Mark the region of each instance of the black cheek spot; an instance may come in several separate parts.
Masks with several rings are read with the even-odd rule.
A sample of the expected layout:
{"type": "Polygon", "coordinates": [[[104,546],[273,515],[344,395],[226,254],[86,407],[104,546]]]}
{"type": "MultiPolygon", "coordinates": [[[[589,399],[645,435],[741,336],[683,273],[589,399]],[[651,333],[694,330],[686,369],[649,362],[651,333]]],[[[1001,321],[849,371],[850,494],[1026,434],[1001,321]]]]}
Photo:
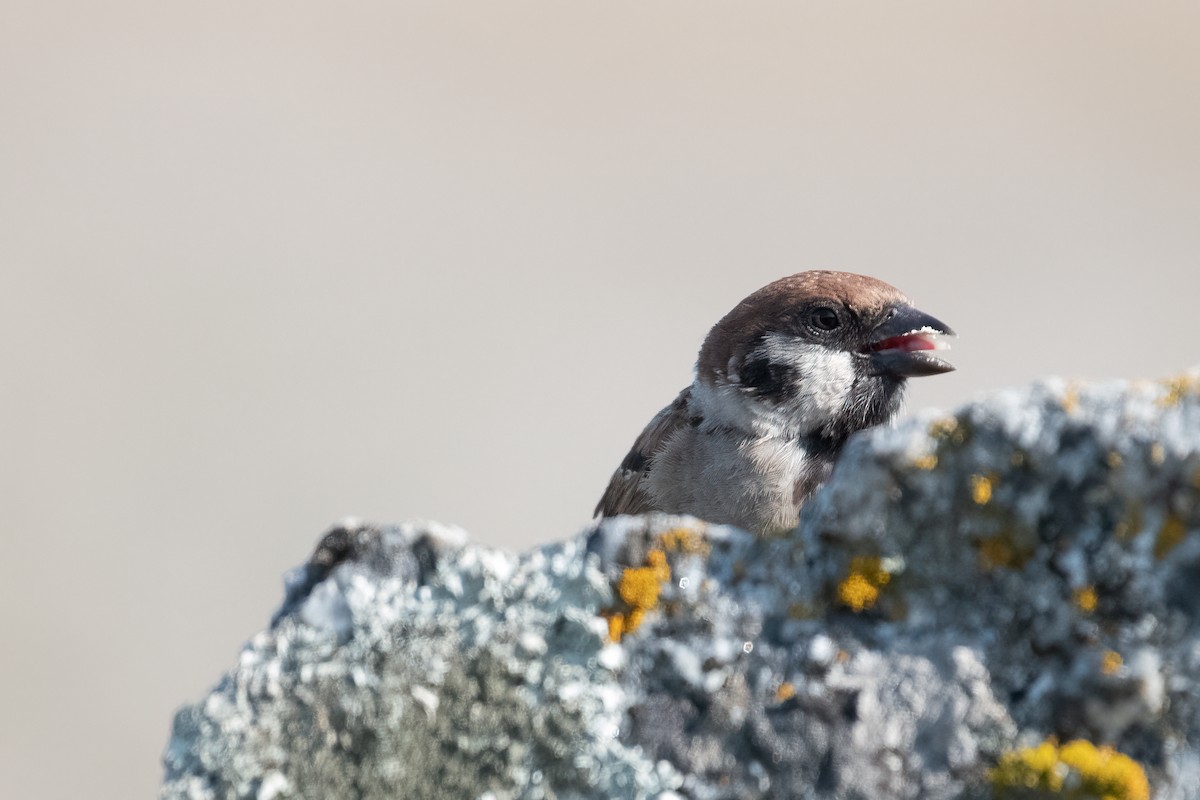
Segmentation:
{"type": "Polygon", "coordinates": [[[740,384],[760,397],[776,401],[788,400],[794,397],[799,383],[799,373],[795,368],[789,365],[771,361],[764,355],[751,354],[738,371],[740,384]]]}
{"type": "Polygon", "coordinates": [[[650,459],[645,453],[637,450],[632,450],[626,456],[620,465],[620,469],[635,473],[643,472],[646,468],[650,459]]]}

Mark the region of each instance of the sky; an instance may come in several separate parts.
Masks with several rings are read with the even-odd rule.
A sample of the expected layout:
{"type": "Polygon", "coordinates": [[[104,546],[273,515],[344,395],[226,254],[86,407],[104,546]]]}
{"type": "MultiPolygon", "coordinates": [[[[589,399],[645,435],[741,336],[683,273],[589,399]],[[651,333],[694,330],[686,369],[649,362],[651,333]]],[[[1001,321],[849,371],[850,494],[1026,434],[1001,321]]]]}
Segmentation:
{"type": "Polygon", "coordinates": [[[729,2],[173,2],[1,0],[0,5],[0,474],[0,530],[10,570],[0,589],[8,662],[0,691],[0,771],[14,796],[121,798],[155,793],[174,708],[203,697],[282,598],[282,573],[304,561],[326,527],[348,514],[383,523],[426,518],[463,526],[477,542],[513,550],[572,535],[586,525],[609,476],[644,424],[688,382],[706,330],[747,293],[780,276],[815,267],[867,273],[892,283],[956,331],[953,374],[913,381],[908,408],[952,408],[979,395],[1053,374],[1087,379],[1168,377],[1200,362],[1195,305],[1200,286],[1200,6],[1186,2],[983,0],[729,2]]]}

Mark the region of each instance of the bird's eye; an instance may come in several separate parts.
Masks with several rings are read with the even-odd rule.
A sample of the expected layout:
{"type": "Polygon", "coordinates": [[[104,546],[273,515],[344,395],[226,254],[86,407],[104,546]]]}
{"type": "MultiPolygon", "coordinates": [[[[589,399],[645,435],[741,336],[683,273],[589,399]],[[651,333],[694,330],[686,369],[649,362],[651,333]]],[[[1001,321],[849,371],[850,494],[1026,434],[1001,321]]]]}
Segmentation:
{"type": "Polygon", "coordinates": [[[812,326],[820,331],[831,331],[840,327],[841,321],[838,315],[834,309],[827,307],[819,307],[812,312],[810,318],[812,326]]]}

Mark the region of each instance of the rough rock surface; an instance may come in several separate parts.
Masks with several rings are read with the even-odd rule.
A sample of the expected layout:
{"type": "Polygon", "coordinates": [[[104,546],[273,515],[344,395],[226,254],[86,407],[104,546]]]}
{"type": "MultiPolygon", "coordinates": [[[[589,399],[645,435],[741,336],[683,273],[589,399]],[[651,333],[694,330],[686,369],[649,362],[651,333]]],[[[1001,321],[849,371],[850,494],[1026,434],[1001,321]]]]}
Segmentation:
{"type": "Polygon", "coordinates": [[[341,526],[328,534],[309,563],[289,575],[284,606],[207,698],[178,712],[165,758],[163,797],[450,798],[833,798],[1146,797],[1200,799],[1200,374],[1152,384],[1049,382],[994,395],[946,417],[931,416],[857,437],[790,537],[767,541],[693,520],[658,516],[611,520],[572,540],[516,555],[470,545],[461,532],[435,525],[341,526]]]}

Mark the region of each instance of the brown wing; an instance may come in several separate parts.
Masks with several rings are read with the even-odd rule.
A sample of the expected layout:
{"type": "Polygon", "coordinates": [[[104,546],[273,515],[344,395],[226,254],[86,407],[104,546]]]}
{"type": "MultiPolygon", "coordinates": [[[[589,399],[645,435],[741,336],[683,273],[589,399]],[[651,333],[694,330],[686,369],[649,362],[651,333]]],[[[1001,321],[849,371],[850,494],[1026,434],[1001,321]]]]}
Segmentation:
{"type": "Polygon", "coordinates": [[[691,391],[690,387],[683,390],[673,402],[658,413],[642,432],[612,477],[594,513],[601,518],[625,514],[639,514],[655,510],[652,498],[644,485],[654,458],[674,431],[688,424],[688,401],[691,391]]]}

